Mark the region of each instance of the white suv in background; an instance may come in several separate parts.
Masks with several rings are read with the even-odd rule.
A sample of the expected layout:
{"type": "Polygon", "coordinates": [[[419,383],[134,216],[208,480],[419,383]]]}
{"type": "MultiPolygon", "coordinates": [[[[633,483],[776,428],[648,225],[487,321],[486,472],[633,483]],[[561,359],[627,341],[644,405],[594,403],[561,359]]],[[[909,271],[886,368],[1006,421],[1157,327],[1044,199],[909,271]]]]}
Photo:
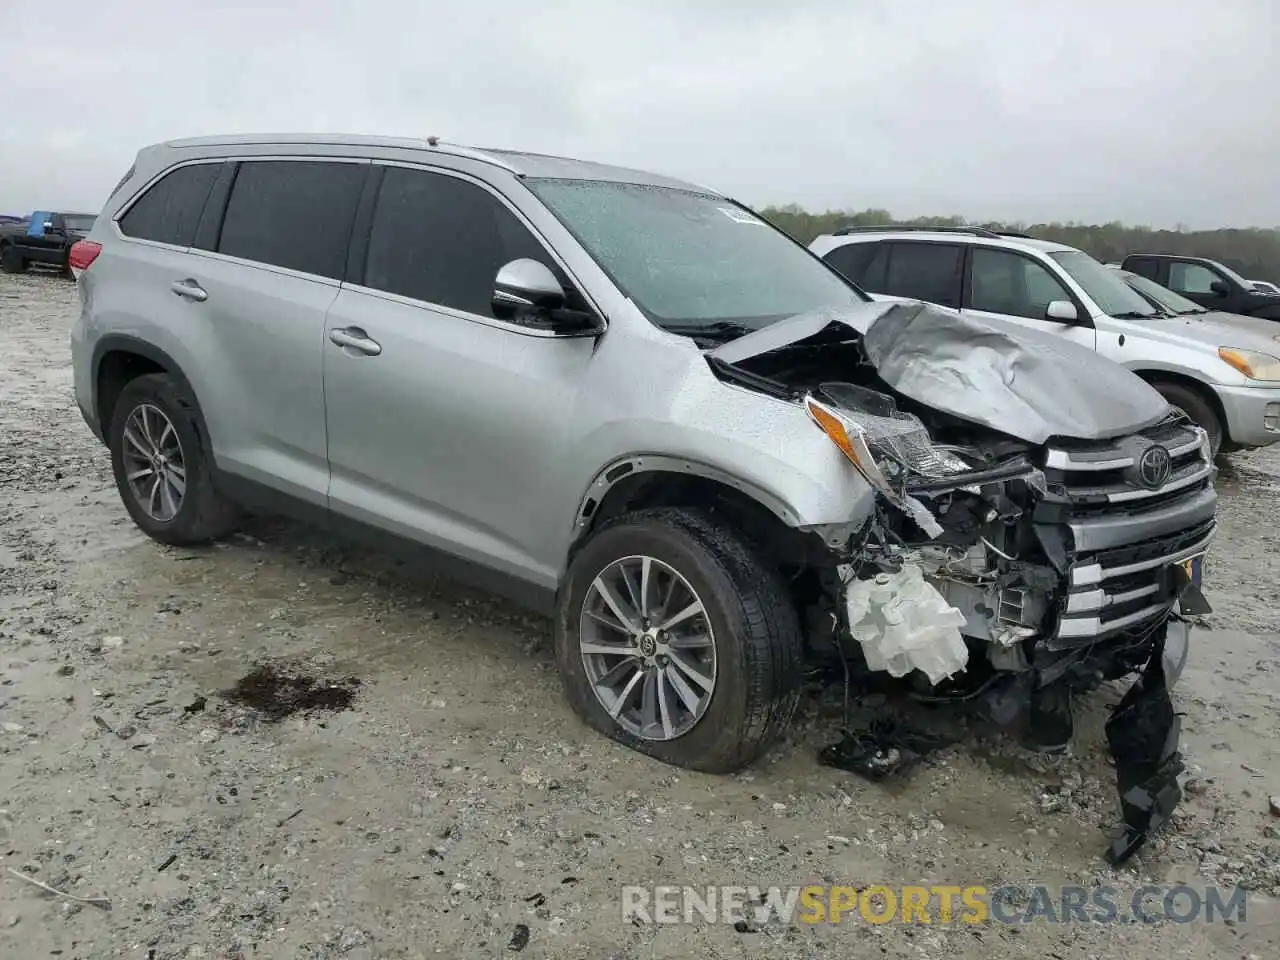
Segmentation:
{"type": "Polygon", "coordinates": [[[1131,288],[1119,274],[1078,249],[1058,243],[977,228],[915,228],[890,226],[849,228],[816,238],[809,249],[871,294],[926,300],[970,315],[998,317],[1075,341],[1119,362],[1151,383],[1171,403],[1207,430],[1214,450],[1263,446],[1280,440],[1280,342],[1246,325],[1170,315],[1131,288]]]}

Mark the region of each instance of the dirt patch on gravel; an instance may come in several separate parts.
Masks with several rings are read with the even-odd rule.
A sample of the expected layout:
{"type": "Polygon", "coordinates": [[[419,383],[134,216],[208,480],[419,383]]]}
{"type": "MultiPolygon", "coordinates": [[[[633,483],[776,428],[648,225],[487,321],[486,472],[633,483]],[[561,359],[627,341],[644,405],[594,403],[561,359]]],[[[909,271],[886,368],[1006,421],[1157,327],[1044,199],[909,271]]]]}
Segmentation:
{"type": "Polygon", "coordinates": [[[335,712],[351,708],[360,682],[357,678],[348,677],[338,681],[327,681],[299,674],[287,666],[261,664],[237,681],[234,686],[222,693],[229,702],[249,707],[269,721],[279,721],[299,713],[335,712]]]}
{"type": "MultiPolygon", "coordinates": [[[[1124,687],[1108,686],[1082,706],[1070,755],[1047,762],[947,709],[922,712],[948,742],[902,777],[875,783],[818,763],[818,750],[838,737],[840,696],[810,697],[786,743],[754,768],[727,778],[667,768],[592,734],[566,706],[548,647],[549,624],[500,601],[283,522],[254,521],[230,541],[199,551],[161,547],[137,533],[116,497],[105,450],[91,437],[72,401],[67,334],[78,307],[74,284],[53,276],[0,277],[0,864],[71,895],[111,899],[110,913],[44,891],[0,871],[0,957],[281,958],[552,957],[556,958],[815,957],[1273,957],[1280,954],[1275,897],[1280,894],[1280,827],[1267,798],[1280,792],[1280,544],[1276,524],[1280,450],[1234,457],[1222,480],[1222,532],[1207,565],[1211,614],[1175,695],[1192,782],[1170,828],[1118,872],[1101,858],[1119,813],[1102,724],[1124,687]],[[1249,887],[1247,923],[900,925],[657,926],[622,922],[622,884],[984,884],[1026,904],[1038,883],[1125,890],[1180,882],[1249,887]],[[277,665],[277,679],[258,673],[248,702],[221,696],[264,664],[277,665]],[[319,691],[344,710],[294,709],[319,691]]],[[[871,720],[884,704],[859,697],[855,722],[871,720]]]]}

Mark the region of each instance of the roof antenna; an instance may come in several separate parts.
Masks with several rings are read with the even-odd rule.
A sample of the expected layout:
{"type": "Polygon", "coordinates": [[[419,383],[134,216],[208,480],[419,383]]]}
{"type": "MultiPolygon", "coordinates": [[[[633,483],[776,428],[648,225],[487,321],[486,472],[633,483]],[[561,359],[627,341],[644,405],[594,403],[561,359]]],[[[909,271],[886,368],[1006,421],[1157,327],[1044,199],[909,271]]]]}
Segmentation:
{"type": "Polygon", "coordinates": [[[427,142],[429,146],[434,147],[438,146],[439,140],[438,136],[431,135],[427,137],[427,142]]]}

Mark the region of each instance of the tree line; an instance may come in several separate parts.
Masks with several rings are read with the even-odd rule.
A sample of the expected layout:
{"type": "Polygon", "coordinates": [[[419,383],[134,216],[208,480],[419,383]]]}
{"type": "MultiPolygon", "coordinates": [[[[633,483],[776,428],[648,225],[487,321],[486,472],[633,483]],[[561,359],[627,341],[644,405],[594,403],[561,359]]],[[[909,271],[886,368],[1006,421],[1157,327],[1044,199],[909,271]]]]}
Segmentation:
{"type": "Polygon", "coordinates": [[[1146,226],[1131,226],[1117,222],[1095,225],[1075,223],[992,223],[968,224],[962,216],[920,217],[908,220],[895,220],[888,210],[874,209],[812,213],[792,204],[779,207],[767,207],[759,212],[775,225],[806,245],[819,235],[847,226],[871,226],[896,223],[917,226],[979,226],[996,231],[1012,231],[1059,242],[1084,250],[1104,263],[1119,262],[1128,254],[1142,252],[1207,257],[1223,263],[1250,280],[1280,281],[1280,228],[1230,228],[1194,231],[1154,229],[1146,226]]]}

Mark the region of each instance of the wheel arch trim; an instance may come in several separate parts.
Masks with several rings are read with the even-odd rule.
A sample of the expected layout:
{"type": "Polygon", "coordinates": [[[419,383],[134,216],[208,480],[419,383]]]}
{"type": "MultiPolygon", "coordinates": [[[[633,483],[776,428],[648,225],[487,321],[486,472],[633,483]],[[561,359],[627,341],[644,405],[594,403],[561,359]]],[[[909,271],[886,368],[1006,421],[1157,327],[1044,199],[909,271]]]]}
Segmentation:
{"type": "Polygon", "coordinates": [[[206,452],[211,454],[210,439],[197,394],[189,379],[178,363],[165,351],[147,341],[125,334],[108,334],[97,341],[94,346],[91,363],[91,394],[94,405],[93,417],[98,423],[104,438],[108,436],[109,424],[104,421],[103,412],[100,408],[100,379],[103,363],[108,354],[118,352],[135,354],[153,362],[177,380],[183,394],[182,399],[190,401],[200,441],[206,445],[206,452]]]}

